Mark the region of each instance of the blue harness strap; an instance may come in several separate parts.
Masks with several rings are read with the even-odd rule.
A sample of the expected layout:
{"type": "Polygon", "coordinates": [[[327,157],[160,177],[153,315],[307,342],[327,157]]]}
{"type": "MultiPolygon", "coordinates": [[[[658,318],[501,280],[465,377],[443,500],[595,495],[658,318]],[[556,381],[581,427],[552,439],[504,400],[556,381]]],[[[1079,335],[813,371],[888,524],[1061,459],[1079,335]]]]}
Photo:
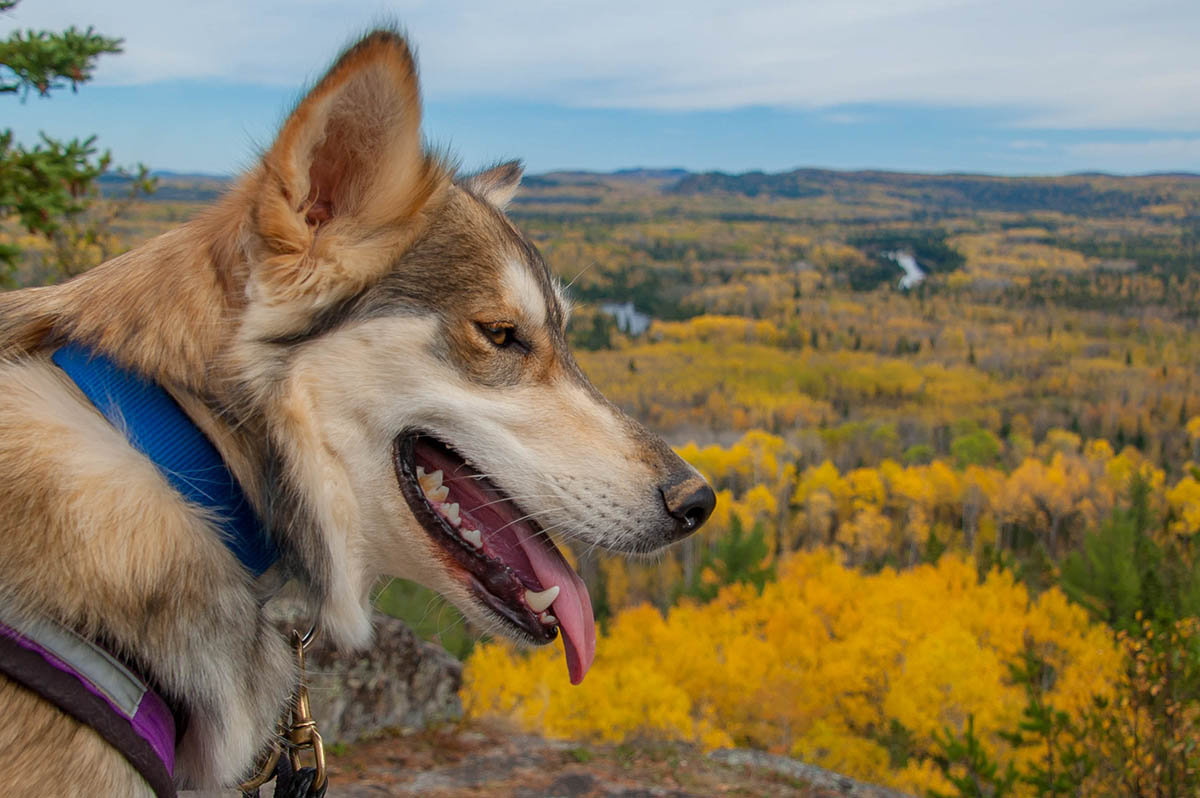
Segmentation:
{"type": "Polygon", "coordinates": [[[74,344],[68,344],[54,351],[52,359],[78,386],[85,395],[116,428],[124,432],[131,444],[150,459],[174,488],[187,500],[211,512],[219,521],[223,541],[250,573],[260,576],[279,558],[279,553],[237,481],[213,445],[162,387],[118,365],[102,353],[74,344]]]}

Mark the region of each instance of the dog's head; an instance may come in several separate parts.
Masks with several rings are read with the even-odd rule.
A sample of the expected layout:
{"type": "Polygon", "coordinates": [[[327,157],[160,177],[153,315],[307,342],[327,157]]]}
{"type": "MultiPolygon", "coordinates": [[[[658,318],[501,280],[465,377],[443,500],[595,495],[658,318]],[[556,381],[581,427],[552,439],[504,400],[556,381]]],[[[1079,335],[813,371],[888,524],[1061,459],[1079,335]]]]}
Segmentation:
{"type": "Polygon", "coordinates": [[[279,495],[271,521],[321,600],[324,625],[345,644],[360,644],[368,634],[364,599],[371,584],[383,574],[412,578],[442,593],[480,625],[526,641],[546,643],[562,629],[573,681],[581,679],[594,652],[594,629],[587,589],[546,534],[552,533],[583,551],[597,547],[625,553],[650,553],[693,532],[708,518],[715,499],[707,483],[663,442],[605,400],[583,375],[568,349],[564,333],[570,306],[536,249],[502,212],[520,181],[520,167],[510,163],[458,180],[421,146],[418,88],[411,56],[401,37],[385,32],[372,34],[347,52],[292,113],[259,169],[244,182],[238,200],[246,207],[238,261],[245,264],[246,306],[231,356],[244,400],[259,410],[269,426],[279,495]]]}

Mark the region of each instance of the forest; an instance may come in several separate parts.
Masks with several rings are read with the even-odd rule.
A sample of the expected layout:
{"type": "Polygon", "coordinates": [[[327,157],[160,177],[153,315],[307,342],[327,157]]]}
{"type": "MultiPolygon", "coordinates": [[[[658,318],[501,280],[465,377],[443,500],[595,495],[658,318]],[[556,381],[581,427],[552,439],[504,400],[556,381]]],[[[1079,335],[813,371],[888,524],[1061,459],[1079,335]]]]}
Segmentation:
{"type": "Polygon", "coordinates": [[[717,514],[701,533],[650,565],[601,556],[581,561],[604,621],[595,679],[576,689],[558,683],[556,654],[487,642],[471,652],[465,697],[472,714],[503,714],[568,738],[633,740],[658,736],[769,749],[919,795],[1191,795],[1200,789],[1200,569],[1200,401],[1196,328],[1200,281],[1200,178],[1182,174],[1127,179],[1100,175],[1024,179],[803,170],[779,175],[554,175],[542,177],[513,211],[579,300],[571,331],[583,368],[611,398],[670,439],[719,489],[717,514]],[[655,320],[642,336],[626,336],[603,311],[604,303],[629,301],[655,320]],[[904,291],[897,252],[915,258],[923,279],[904,291]]]}
{"type": "MultiPolygon", "coordinates": [[[[1200,790],[1200,355],[1200,176],[1014,178],[804,170],[775,175],[632,171],[612,174],[559,173],[530,177],[509,212],[539,247],[576,302],[569,333],[582,367],[607,396],[672,442],[719,490],[718,510],[702,532],[650,563],[576,552],[602,627],[596,664],[582,687],[565,683],[559,647],[527,652],[480,635],[414,585],[390,584],[376,600],[467,661],[464,704],[472,717],[500,715],[549,735],[578,740],[686,739],[706,747],[747,746],[797,757],[862,779],[929,796],[1196,795],[1200,790]],[[629,302],[652,321],[638,336],[621,329],[606,305],[629,302]],[[904,257],[921,269],[914,286],[901,288],[904,257]]],[[[60,280],[188,218],[226,184],[222,179],[161,175],[154,195],[141,197],[129,180],[109,179],[89,211],[49,238],[6,224],[0,242],[24,251],[6,278],[16,286],[60,280]]]]}

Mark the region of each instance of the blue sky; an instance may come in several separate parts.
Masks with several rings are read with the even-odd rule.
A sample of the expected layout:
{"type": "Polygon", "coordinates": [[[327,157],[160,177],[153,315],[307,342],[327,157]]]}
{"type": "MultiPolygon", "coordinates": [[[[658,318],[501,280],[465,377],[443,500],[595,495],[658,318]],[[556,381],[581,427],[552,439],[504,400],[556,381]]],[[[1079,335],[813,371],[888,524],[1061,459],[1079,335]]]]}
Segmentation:
{"type": "Polygon", "coordinates": [[[142,161],[153,168],[226,174],[250,164],[298,95],[352,36],[383,19],[403,22],[417,48],[425,94],[427,138],[452,149],[468,168],[508,157],[522,157],[534,173],[563,168],[607,170],[635,166],[737,171],[816,167],[1043,174],[1093,170],[1127,173],[1200,170],[1200,2],[1134,0],[840,0],[820,3],[791,0],[608,2],[489,2],[341,0],[212,0],[203,4],[139,0],[26,0],[0,22],[0,36],[15,27],[60,28],[73,23],[125,38],[125,53],[103,59],[94,83],[47,99],[5,100],[3,122],[28,142],[40,129],[56,136],[95,132],[120,162],[142,161]]]}

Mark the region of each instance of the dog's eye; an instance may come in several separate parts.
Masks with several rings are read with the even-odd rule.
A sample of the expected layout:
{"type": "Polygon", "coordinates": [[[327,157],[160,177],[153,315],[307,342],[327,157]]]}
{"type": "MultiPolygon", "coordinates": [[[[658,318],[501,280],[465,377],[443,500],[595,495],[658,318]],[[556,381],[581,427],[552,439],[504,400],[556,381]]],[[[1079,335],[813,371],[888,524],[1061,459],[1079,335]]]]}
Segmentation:
{"type": "Polygon", "coordinates": [[[478,328],[491,343],[498,348],[506,348],[516,343],[515,328],[513,325],[506,323],[477,323],[478,328]]]}

